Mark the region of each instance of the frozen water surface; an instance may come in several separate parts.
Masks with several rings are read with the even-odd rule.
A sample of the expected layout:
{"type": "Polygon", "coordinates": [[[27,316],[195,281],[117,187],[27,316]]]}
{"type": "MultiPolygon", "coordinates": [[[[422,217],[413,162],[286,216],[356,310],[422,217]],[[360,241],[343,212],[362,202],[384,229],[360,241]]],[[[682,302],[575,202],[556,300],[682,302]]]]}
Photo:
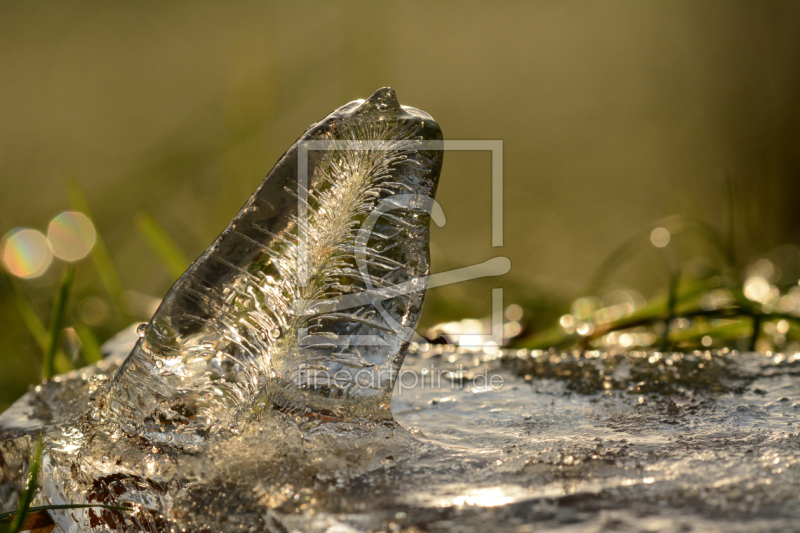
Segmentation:
{"type": "MultiPolygon", "coordinates": [[[[800,438],[798,431],[800,357],[720,353],[684,354],[545,354],[512,353],[488,365],[506,379],[502,388],[492,389],[471,384],[451,390],[417,388],[393,399],[395,419],[407,429],[418,428],[417,437],[437,446],[436,451],[423,458],[421,471],[409,465],[408,476],[398,476],[395,497],[428,512],[428,529],[445,531],[458,526],[465,531],[498,530],[611,531],[791,531],[797,528],[800,473],[800,438]],[[586,385],[586,376],[575,376],[574,367],[604,368],[609,360],[635,360],[637,366],[654,369],[677,366],[676,360],[691,359],[704,367],[724,367],[710,388],[727,390],[718,392],[679,386],[673,395],[660,392],[639,395],[640,381],[621,378],[608,390],[574,392],[586,385]],[[554,377],[535,378],[538,369],[554,377]]],[[[442,367],[449,358],[466,358],[465,367],[471,369],[470,356],[446,353],[440,356],[408,358],[406,365],[442,367]]],[[[681,381],[684,376],[675,374],[671,382],[681,381]]]]}
{"type": "MultiPolygon", "coordinates": [[[[72,434],[75,444],[84,446],[81,468],[93,467],[114,501],[135,503],[139,510],[126,520],[127,530],[248,531],[677,531],[794,531],[800,518],[800,462],[798,356],[709,352],[694,354],[627,353],[624,358],[657,371],[679,359],[724,369],[708,386],[639,394],[640,381],[627,381],[617,368],[614,388],[577,392],[581,382],[568,376],[578,363],[601,371],[620,354],[566,354],[505,352],[495,355],[462,353],[439,346],[436,351],[411,350],[392,398],[393,422],[339,422],[275,414],[199,454],[178,453],[120,436],[87,449],[82,436],[72,434]],[[484,377],[501,376],[502,386],[486,386],[484,377]],[[146,509],[167,511],[164,518],[146,509]]],[[[40,386],[18,403],[45,418],[71,406],[68,391],[85,400],[90,375],[76,372],[62,377],[61,382],[40,386]]],[[[80,511],[72,514],[103,522],[99,531],[122,519],[110,512],[80,511]]],[[[70,454],[69,430],[59,444],[62,464],[70,454]]],[[[24,437],[4,444],[7,457],[17,457],[11,450],[29,439],[24,437]]],[[[115,362],[113,357],[105,362],[107,378],[115,362]]],[[[684,374],[676,373],[672,382],[682,381],[684,374]]]]}
{"type": "Polygon", "coordinates": [[[800,437],[798,433],[800,356],[720,352],[685,354],[635,353],[469,352],[409,344],[420,312],[428,269],[428,223],[438,216],[433,198],[442,161],[441,151],[414,142],[440,142],[441,130],[426,113],[399,105],[391,89],[382,89],[369,99],[348,104],[315,125],[285,155],[228,228],[176,283],[149,324],[123,332],[105,346],[106,360],[35,387],[0,417],[0,500],[5,511],[15,508],[36,434],[44,427],[45,449],[38,504],[100,503],[129,506],[130,512],[90,509],[50,511],[57,532],[98,531],[287,531],[341,533],[355,531],[721,531],[795,531],[800,520],[800,437]],[[304,146],[303,141],[337,141],[327,149],[304,146]]]}

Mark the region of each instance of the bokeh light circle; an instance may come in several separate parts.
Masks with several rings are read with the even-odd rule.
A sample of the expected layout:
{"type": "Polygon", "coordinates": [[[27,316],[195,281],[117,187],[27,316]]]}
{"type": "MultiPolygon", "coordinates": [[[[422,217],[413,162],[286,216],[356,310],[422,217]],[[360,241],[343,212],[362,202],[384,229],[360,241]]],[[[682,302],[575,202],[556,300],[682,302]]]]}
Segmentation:
{"type": "Polygon", "coordinates": [[[96,231],[90,219],[82,213],[73,211],[66,211],[53,218],[49,225],[48,232],[48,239],[54,255],[62,260],[71,262],[80,260],[88,255],[96,241],[96,231]]]}
{"type": "Polygon", "coordinates": [[[665,247],[669,244],[671,235],[669,231],[665,228],[662,227],[658,227],[651,231],[650,239],[653,245],[658,248],[662,248],[665,247]]]}
{"type": "Polygon", "coordinates": [[[23,278],[35,278],[44,274],[52,261],[52,252],[47,239],[40,231],[27,228],[19,228],[11,231],[2,240],[2,260],[6,270],[15,276],[23,278]]]}

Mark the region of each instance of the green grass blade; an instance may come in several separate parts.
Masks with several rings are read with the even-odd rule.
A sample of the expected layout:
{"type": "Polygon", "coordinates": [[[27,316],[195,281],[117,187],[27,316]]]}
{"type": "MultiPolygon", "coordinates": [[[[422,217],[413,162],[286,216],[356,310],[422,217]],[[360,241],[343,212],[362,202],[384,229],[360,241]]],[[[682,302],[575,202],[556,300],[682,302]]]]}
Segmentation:
{"type": "Polygon", "coordinates": [[[50,379],[54,375],[55,361],[55,357],[59,347],[61,334],[63,327],[65,312],[68,304],[70,291],[74,280],[75,270],[74,264],[69,263],[66,267],[60,283],[59,289],[54,302],[52,312],[50,324],[50,335],[48,347],[43,366],[44,379],[50,379]]]}
{"type": "Polygon", "coordinates": [[[667,351],[669,344],[670,325],[675,316],[675,309],[677,302],[677,292],[680,280],[680,271],[674,271],[671,276],[668,295],[667,316],[664,321],[664,331],[661,346],[662,351],[667,351]]]}
{"type": "Polygon", "coordinates": [[[145,212],[139,212],[136,217],[136,224],[138,232],[148,244],[170,273],[176,279],[182,275],[188,267],[190,262],[184,255],[174,241],[163,228],[152,216],[145,212]]]}
{"type": "MultiPolygon", "coordinates": [[[[62,504],[60,505],[55,505],[33,506],[28,507],[27,513],[42,511],[65,509],[101,508],[100,509],[119,511],[132,511],[134,508],[100,504],[62,504]]],[[[7,521],[21,513],[22,512],[18,510],[0,514],[0,521],[7,521]]]]}
{"type": "Polygon", "coordinates": [[[39,471],[41,466],[43,447],[44,445],[41,433],[37,440],[30,463],[25,487],[20,497],[20,502],[18,510],[10,530],[14,533],[19,533],[24,523],[25,517],[28,513],[36,491],[38,488],[37,483],[39,471]]]}
{"type": "Polygon", "coordinates": [[[72,208],[85,214],[93,223],[97,231],[96,241],[91,253],[92,260],[102,282],[111,298],[115,309],[122,322],[127,325],[135,321],[131,305],[123,284],[105,243],[95,221],[84,193],[76,178],[66,178],[66,188],[72,208]]]}
{"type": "Polygon", "coordinates": [[[670,340],[673,344],[692,342],[699,344],[702,338],[707,335],[713,339],[728,342],[752,335],[752,320],[748,317],[736,316],[730,319],[701,322],[684,329],[670,332],[670,340]]]}
{"type": "Polygon", "coordinates": [[[43,353],[48,349],[49,337],[45,327],[27,296],[17,281],[12,278],[5,270],[1,270],[11,290],[14,301],[18,311],[25,325],[41,349],[43,353]]]}
{"type": "MultiPolygon", "coordinates": [[[[697,310],[697,299],[701,294],[718,286],[718,282],[713,279],[703,279],[675,285],[671,293],[652,298],[645,306],[628,315],[606,324],[597,324],[597,329],[588,339],[593,339],[609,332],[645,325],[650,325],[663,320],[669,311],[670,299],[675,299],[672,303],[674,316],[681,316],[697,310]]],[[[556,324],[529,337],[521,339],[515,343],[517,347],[533,349],[544,349],[552,347],[561,347],[583,340],[576,334],[567,334],[560,325],[556,324]]]]}
{"type": "Polygon", "coordinates": [[[751,339],[749,347],[749,351],[753,352],[757,350],[756,349],[758,339],[761,332],[762,324],[762,315],[758,314],[753,316],[752,323],[752,332],[751,339]]]}
{"type": "Polygon", "coordinates": [[[103,356],[100,347],[100,345],[91,329],[86,325],[78,321],[77,320],[73,326],[78,337],[81,343],[82,348],[81,352],[84,360],[87,364],[91,364],[96,363],[103,359],[103,356]]]}
{"type": "Polygon", "coordinates": [[[610,253],[590,277],[590,281],[582,294],[595,294],[610,275],[635,256],[647,250],[652,249],[650,243],[650,232],[653,228],[658,226],[667,228],[673,238],[683,234],[693,234],[702,238],[719,256],[725,263],[727,267],[733,268],[733,258],[725,241],[713,227],[701,221],[681,215],[673,215],[656,221],[653,225],[634,234],[610,253]]]}

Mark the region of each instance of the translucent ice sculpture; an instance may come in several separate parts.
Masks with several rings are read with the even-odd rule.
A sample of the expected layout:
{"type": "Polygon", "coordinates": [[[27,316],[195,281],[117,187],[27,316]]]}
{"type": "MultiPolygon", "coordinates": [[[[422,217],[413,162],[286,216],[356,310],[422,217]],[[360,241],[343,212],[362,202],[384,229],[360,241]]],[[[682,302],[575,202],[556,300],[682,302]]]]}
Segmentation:
{"type": "Polygon", "coordinates": [[[416,109],[400,106],[392,89],[383,88],[368,99],[347,104],[314,125],[283,156],[224,232],[173,286],[148,325],[140,329],[140,340],[110,383],[92,399],[92,420],[110,422],[149,441],[190,448],[218,434],[237,430],[237,426],[272,409],[319,418],[390,418],[390,393],[420,313],[429,269],[429,220],[437,208],[433,200],[442,163],[441,130],[429,115],[416,109]]]}
{"type": "Polygon", "coordinates": [[[442,163],[442,136],[438,126],[426,113],[399,105],[392,89],[381,89],[367,100],[351,102],[312,126],[284,155],[224,232],[173,286],[149,324],[140,326],[138,340],[122,364],[114,357],[37,387],[0,416],[0,496],[12,494],[22,483],[32,440],[41,428],[45,437],[39,503],[55,505],[126,505],[129,512],[94,508],[50,510],[59,531],[207,531],[272,530],[270,512],[286,487],[326,485],[354,472],[372,468],[403,444],[410,450],[409,435],[389,423],[391,392],[421,310],[429,269],[429,220],[443,216],[433,199],[442,163]]]}

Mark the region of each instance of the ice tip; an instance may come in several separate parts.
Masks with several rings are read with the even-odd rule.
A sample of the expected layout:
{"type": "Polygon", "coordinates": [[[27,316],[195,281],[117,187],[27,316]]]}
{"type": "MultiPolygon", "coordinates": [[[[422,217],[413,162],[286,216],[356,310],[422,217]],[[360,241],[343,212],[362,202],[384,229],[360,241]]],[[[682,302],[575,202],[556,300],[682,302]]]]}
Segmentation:
{"type": "Polygon", "coordinates": [[[380,111],[384,111],[395,110],[399,111],[402,109],[395,92],[391,87],[384,87],[377,90],[365,101],[362,107],[369,108],[373,108],[380,111]]]}

